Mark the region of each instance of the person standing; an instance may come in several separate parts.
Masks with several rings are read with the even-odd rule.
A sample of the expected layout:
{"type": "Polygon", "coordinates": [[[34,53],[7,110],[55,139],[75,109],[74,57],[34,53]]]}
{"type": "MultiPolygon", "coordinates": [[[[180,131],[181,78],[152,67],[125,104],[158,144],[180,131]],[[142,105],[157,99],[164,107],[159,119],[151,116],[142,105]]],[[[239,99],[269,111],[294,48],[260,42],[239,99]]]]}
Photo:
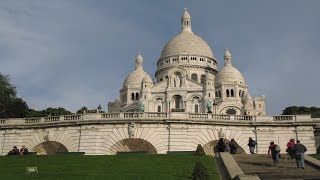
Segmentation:
{"type": "Polygon", "coordinates": [[[253,140],[252,137],[249,137],[249,142],[248,143],[249,149],[251,154],[254,154],[254,152],[256,145],[256,141],[253,140]]]}
{"type": "Polygon", "coordinates": [[[27,155],[28,153],[28,149],[24,146],[26,145],[22,145],[22,148],[20,150],[20,155],[27,155]]]}
{"type": "Polygon", "coordinates": [[[230,154],[236,154],[237,150],[239,146],[235,140],[233,139],[232,138],[229,144],[230,152],[230,154]]]}
{"type": "Polygon", "coordinates": [[[295,144],[294,140],[292,137],[288,143],[287,142],[287,146],[286,153],[287,151],[290,156],[292,160],[295,156],[294,155],[294,153],[293,148],[295,144]]]}
{"type": "Polygon", "coordinates": [[[217,144],[216,148],[218,152],[226,152],[228,148],[227,147],[225,143],[223,138],[220,138],[217,144]]]}
{"type": "Polygon", "coordinates": [[[278,162],[279,164],[280,147],[277,145],[272,141],[271,143],[270,141],[270,145],[268,151],[268,155],[270,155],[270,153],[271,153],[274,165],[277,166],[278,162]]]}
{"type": "Polygon", "coordinates": [[[294,144],[293,150],[294,152],[297,165],[297,169],[298,168],[302,167],[300,168],[304,169],[304,164],[305,166],[304,159],[304,154],[307,150],[307,149],[302,143],[301,145],[299,140],[297,140],[295,146],[294,144]]]}

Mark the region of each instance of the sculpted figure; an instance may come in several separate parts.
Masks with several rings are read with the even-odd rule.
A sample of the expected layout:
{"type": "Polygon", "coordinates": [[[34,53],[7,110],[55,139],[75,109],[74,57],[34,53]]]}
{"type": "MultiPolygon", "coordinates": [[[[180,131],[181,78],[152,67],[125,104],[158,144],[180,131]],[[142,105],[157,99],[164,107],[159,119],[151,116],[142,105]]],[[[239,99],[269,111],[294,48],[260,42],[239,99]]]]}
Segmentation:
{"type": "Polygon", "coordinates": [[[206,104],[207,111],[208,113],[212,113],[211,109],[213,105],[211,101],[207,99],[205,102],[206,104]]]}
{"type": "Polygon", "coordinates": [[[140,100],[138,103],[139,112],[144,112],[144,105],[140,100]]]}

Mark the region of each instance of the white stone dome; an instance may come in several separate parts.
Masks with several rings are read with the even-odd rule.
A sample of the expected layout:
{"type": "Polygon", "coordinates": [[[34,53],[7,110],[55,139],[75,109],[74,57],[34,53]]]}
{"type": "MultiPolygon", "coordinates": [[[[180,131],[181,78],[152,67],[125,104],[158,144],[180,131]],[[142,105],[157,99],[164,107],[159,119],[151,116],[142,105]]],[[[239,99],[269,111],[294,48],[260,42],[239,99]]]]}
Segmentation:
{"type": "Polygon", "coordinates": [[[172,55],[191,54],[201,55],[209,57],[215,59],[212,51],[208,44],[201,38],[191,32],[187,31],[183,31],[177,35],[168,42],[162,50],[160,59],[165,58],[172,55]]]}
{"type": "Polygon", "coordinates": [[[130,88],[141,88],[141,84],[143,79],[144,79],[145,76],[149,76],[143,69],[139,68],[138,68],[133,71],[133,72],[128,75],[124,82],[123,87],[127,87],[130,86],[130,88]]]}
{"type": "Polygon", "coordinates": [[[147,74],[143,79],[142,82],[145,83],[149,83],[153,84],[152,78],[147,74]]]}
{"type": "Polygon", "coordinates": [[[242,75],[239,70],[238,70],[230,64],[228,64],[219,71],[216,76],[215,81],[215,85],[222,84],[239,84],[246,85],[246,83],[242,75]]]}

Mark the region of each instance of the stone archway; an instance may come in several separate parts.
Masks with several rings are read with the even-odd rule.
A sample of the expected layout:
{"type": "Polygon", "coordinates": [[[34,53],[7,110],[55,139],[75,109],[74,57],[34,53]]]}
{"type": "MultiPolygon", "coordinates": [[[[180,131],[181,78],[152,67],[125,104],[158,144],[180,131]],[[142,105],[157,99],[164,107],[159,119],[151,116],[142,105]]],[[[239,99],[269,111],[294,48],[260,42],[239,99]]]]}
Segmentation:
{"type": "Polygon", "coordinates": [[[35,146],[32,150],[36,152],[40,155],[52,155],[58,153],[64,152],[68,152],[68,149],[62,144],[58,142],[54,141],[45,141],[47,142],[43,142],[35,146]]]}
{"type": "MultiPolygon", "coordinates": [[[[210,155],[214,155],[217,151],[216,144],[217,146],[218,140],[213,140],[215,141],[211,141],[207,143],[203,146],[204,150],[206,153],[206,154],[210,155]]],[[[245,154],[245,153],[244,149],[240,146],[239,146],[236,153],[239,154],[245,154]]],[[[228,145],[230,141],[226,139],[225,138],[225,144],[228,146],[226,147],[230,147],[228,145]]]]}
{"type": "Polygon", "coordinates": [[[141,139],[138,139],[129,138],[119,141],[111,146],[110,150],[110,154],[115,154],[119,152],[147,152],[153,154],[157,154],[157,151],[155,147],[149,142],[145,140],[141,139]]]}

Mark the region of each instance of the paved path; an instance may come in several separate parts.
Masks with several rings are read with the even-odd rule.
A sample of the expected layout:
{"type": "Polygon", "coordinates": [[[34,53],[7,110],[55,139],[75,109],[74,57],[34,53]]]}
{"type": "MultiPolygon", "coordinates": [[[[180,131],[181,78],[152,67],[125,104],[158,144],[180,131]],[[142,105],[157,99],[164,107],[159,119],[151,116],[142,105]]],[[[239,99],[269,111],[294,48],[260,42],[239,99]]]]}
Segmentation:
{"type": "Polygon", "coordinates": [[[267,155],[247,154],[236,154],[232,155],[235,160],[238,164],[244,173],[250,175],[256,174],[263,180],[268,180],[291,179],[299,179],[316,180],[314,179],[320,180],[320,170],[306,164],[304,169],[298,169],[294,159],[290,159],[289,156],[283,154],[281,157],[280,162],[278,166],[273,166],[272,158],[267,155]]]}

